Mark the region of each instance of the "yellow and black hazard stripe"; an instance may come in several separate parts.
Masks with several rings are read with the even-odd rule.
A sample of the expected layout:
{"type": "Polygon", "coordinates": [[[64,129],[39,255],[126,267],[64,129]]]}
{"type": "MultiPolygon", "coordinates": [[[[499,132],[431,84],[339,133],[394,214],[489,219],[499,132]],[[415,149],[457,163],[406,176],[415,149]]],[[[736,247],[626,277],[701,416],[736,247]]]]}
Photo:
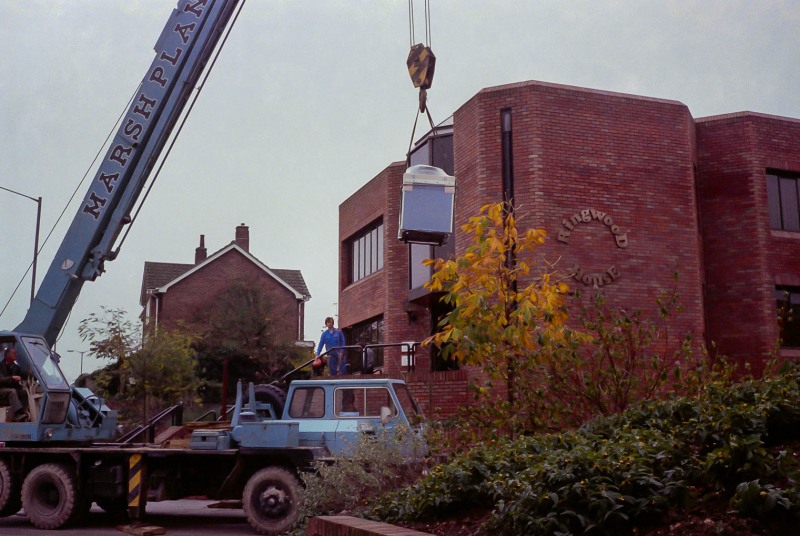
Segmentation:
{"type": "Polygon", "coordinates": [[[413,83],[414,87],[427,90],[431,87],[435,70],[436,57],[430,48],[419,43],[412,46],[407,59],[407,63],[408,71],[413,83]]]}
{"type": "Polygon", "coordinates": [[[144,462],[141,454],[132,454],[129,459],[128,486],[128,509],[132,516],[138,517],[139,509],[144,506],[142,499],[145,490],[143,480],[144,462]]]}

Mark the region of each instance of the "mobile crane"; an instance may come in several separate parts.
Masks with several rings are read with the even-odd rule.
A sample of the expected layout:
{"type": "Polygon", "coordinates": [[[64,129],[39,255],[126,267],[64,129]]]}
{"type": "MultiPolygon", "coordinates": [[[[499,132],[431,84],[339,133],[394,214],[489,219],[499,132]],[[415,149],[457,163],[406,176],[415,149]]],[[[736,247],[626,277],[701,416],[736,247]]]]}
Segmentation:
{"type": "Polygon", "coordinates": [[[116,415],[87,390],[70,386],[58,366],[59,357],[51,349],[77,299],[84,282],[94,280],[103,273],[105,261],[116,259],[115,243],[124,227],[131,222],[131,212],[223,33],[229,24],[239,0],[179,0],[155,46],[155,57],[139,87],[40,286],[22,322],[12,331],[0,331],[0,347],[17,349],[18,363],[29,378],[29,400],[37,402],[30,412],[30,422],[3,423],[0,427],[0,442],[77,442],[110,439],[115,434],[116,415]]]}
{"type": "Polygon", "coordinates": [[[250,524],[261,534],[279,534],[292,526],[298,518],[299,472],[309,470],[348,442],[343,440],[378,426],[387,430],[398,424],[418,425],[420,415],[404,383],[398,380],[350,380],[348,397],[360,404],[360,411],[337,414],[344,392],[339,379],[306,386],[300,382],[279,398],[286,408],[259,401],[252,385],[246,403],[240,385],[233,417],[227,427],[193,431],[186,444],[135,443],[116,439],[116,413],[89,390],[69,385],[62,372],[53,346],[85,282],[102,275],[105,262],[116,258],[120,249],[114,246],[125,226],[129,224],[134,206],[222,37],[234,19],[240,0],[178,0],[155,46],[155,56],[22,322],[13,331],[0,331],[0,348],[16,348],[18,363],[27,379],[28,419],[22,422],[6,422],[6,408],[0,407],[0,517],[16,514],[22,507],[32,523],[42,529],[57,529],[78,520],[94,502],[109,512],[127,513],[135,519],[143,517],[147,500],[167,500],[202,495],[210,498],[241,500],[250,524]]]}

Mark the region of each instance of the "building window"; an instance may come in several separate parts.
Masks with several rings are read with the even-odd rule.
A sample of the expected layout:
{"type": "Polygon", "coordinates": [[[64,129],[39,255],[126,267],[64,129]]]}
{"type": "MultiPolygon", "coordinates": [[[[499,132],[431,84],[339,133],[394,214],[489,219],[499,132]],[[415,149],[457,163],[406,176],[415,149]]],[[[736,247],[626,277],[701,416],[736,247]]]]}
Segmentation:
{"type": "MultiPolygon", "coordinates": [[[[358,345],[362,340],[368,345],[378,345],[383,343],[384,323],[382,318],[375,318],[352,326],[348,331],[347,336],[347,345],[352,346],[358,345]]],[[[349,348],[347,357],[348,363],[348,372],[352,373],[357,372],[368,372],[363,368],[369,364],[364,362],[365,355],[357,348],[349,348]]],[[[384,363],[384,351],[382,347],[372,347],[372,354],[373,362],[371,363],[373,371],[383,369],[384,363]]]]}
{"type": "Polygon", "coordinates": [[[423,287],[424,283],[430,280],[432,273],[431,266],[427,266],[423,264],[424,260],[433,258],[433,245],[410,243],[409,248],[410,276],[409,289],[414,289],[423,287]]]}
{"type": "Polygon", "coordinates": [[[512,118],[512,114],[511,109],[503,109],[501,112],[501,148],[502,170],[502,178],[503,200],[513,205],[514,195],[513,155],[512,118]]]}
{"type": "Polygon", "coordinates": [[[423,264],[426,259],[453,259],[455,256],[455,248],[453,236],[447,243],[441,246],[435,246],[423,244],[409,244],[409,290],[421,288],[425,283],[429,281],[432,275],[432,265],[427,266],[423,264]]]}
{"type": "Polygon", "coordinates": [[[767,187],[770,222],[771,229],[800,232],[800,174],[774,171],[767,171],[767,187]]]}
{"type": "Polygon", "coordinates": [[[350,276],[349,283],[354,283],[374,273],[383,268],[384,260],[384,225],[382,219],[370,225],[347,241],[347,246],[350,253],[349,257],[351,265],[348,271],[350,276]]]}
{"type": "Polygon", "coordinates": [[[800,348],[800,287],[777,286],[775,291],[780,327],[781,348],[800,348]]]}
{"type": "Polygon", "coordinates": [[[439,168],[449,175],[454,175],[454,164],[453,125],[452,116],[431,131],[430,131],[416,143],[409,156],[409,162],[411,166],[421,164],[434,166],[439,168]]]}

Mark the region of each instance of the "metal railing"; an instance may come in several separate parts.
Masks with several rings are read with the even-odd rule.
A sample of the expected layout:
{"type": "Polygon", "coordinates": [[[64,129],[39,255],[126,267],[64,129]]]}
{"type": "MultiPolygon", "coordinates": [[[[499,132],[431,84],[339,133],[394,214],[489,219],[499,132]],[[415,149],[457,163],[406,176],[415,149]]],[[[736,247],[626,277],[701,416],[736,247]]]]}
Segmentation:
{"type": "MultiPolygon", "coordinates": [[[[390,347],[399,347],[404,348],[408,359],[407,370],[412,373],[415,369],[416,363],[415,355],[417,348],[422,344],[419,342],[403,342],[401,343],[380,343],[368,344],[364,346],[358,345],[351,345],[341,346],[325,352],[317,356],[325,359],[332,351],[347,351],[354,349],[361,351],[361,370],[366,369],[367,349],[378,349],[390,347]]],[[[289,383],[289,378],[298,372],[312,365],[317,358],[316,356],[304,362],[291,371],[285,374],[273,382],[275,384],[282,384],[289,383]]],[[[315,371],[312,366],[312,376],[320,376],[315,371]]],[[[399,367],[401,370],[403,366],[401,363],[399,367]]]]}
{"type": "Polygon", "coordinates": [[[155,433],[156,427],[169,417],[171,426],[178,426],[183,424],[183,403],[181,402],[173,406],[166,408],[148,420],[144,426],[140,424],[130,431],[119,438],[118,443],[123,444],[133,443],[135,439],[145,435],[144,442],[152,443],[155,439],[155,433]]]}

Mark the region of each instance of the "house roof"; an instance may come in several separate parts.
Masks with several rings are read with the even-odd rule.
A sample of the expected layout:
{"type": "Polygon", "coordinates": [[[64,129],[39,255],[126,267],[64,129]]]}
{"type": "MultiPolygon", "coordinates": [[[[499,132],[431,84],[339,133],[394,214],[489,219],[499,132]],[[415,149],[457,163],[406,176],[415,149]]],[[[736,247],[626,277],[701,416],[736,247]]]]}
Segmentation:
{"type": "Polygon", "coordinates": [[[157,290],[164,293],[173,285],[186,278],[201,268],[210,264],[225,254],[233,250],[238,251],[294,294],[296,299],[306,301],[311,297],[307,286],[300,270],[284,269],[272,269],[268,267],[240,246],[237,242],[233,241],[227,246],[211,255],[203,261],[197,264],[166,263],[146,261],[145,263],[140,300],[142,307],[146,303],[148,291],[157,290]]]}
{"type": "Polygon", "coordinates": [[[307,298],[310,298],[310,294],[300,270],[284,269],[278,269],[272,268],[271,271],[297,291],[307,298]]]}
{"type": "Polygon", "coordinates": [[[147,298],[147,292],[160,287],[172,281],[185,273],[195,266],[194,264],[172,263],[145,261],[143,274],[142,285],[140,296],[140,305],[145,305],[147,298]]]}

